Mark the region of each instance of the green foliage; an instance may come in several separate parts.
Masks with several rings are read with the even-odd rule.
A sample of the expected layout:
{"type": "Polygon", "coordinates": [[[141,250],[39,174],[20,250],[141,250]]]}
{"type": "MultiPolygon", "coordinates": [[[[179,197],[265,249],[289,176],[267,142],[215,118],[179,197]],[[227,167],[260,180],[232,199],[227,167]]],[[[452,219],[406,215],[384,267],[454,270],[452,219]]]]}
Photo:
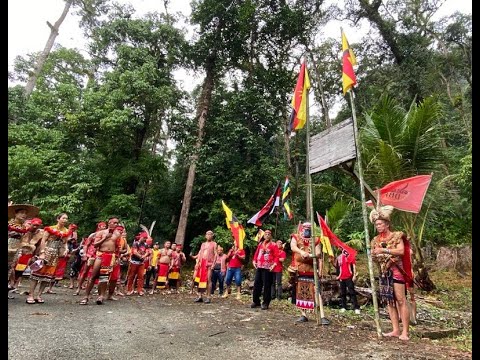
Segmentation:
{"type": "MultiPolygon", "coordinates": [[[[210,0],[193,2],[190,22],[196,26],[195,36],[187,42],[184,31],[173,25],[175,18],[155,13],[136,18],[133,6],[110,5],[102,0],[74,3],[88,38],[88,59],[76,50],[58,46],[50,54],[33,92],[26,102],[21,85],[8,87],[8,195],[14,202],[31,202],[39,206],[45,223],[53,222],[55,214],[64,211],[80,226],[80,233],[92,233],[97,222],[115,214],[126,224],[130,237],[139,231],[138,224],[155,222],[154,239],[174,239],[185,188],[186,173],[197,137],[196,100],[200,87],[189,95],[177,87],[174,71],[214,68],[214,89],[207,113],[203,143],[200,147],[187,230],[186,245],[196,249],[207,229],[214,229],[218,242],[228,249],[232,241],[220,203],[223,198],[246,229],[245,247],[252,252],[257,228],[245,222],[265,204],[277,183],[289,175],[292,189],[291,204],[296,218],[286,222],[281,213],[268,216],[263,228],[274,229],[275,237],[287,242],[299,222],[305,220],[306,131],[299,131],[286,149],[286,124],[300,56],[307,55],[315,100],[320,101],[320,83],[328,107],[345,104],[333,124],[352,115],[346,101],[341,100],[341,64],[338,58],[340,43],[337,37],[312,46],[327,19],[342,14],[353,20],[365,16],[368,2],[350,2],[337,15],[316,0],[292,2],[210,0]],[[315,57],[315,70],[310,54],[315,57]]],[[[353,47],[359,61],[355,99],[360,127],[365,181],[373,188],[413,175],[434,172],[433,181],[424,203],[430,206],[423,237],[427,243],[458,243],[471,241],[472,166],[471,145],[472,141],[471,16],[455,15],[437,22],[423,22],[434,9],[429,2],[408,3],[395,1],[380,7],[384,28],[378,28],[378,19],[367,19],[379,30],[380,38],[367,37],[353,47]]],[[[363,227],[358,180],[338,167],[313,174],[313,210],[327,215],[333,231],[343,240],[361,250],[363,227]]],[[[35,53],[25,58],[18,58],[9,79],[25,83],[32,70],[35,53]]],[[[413,232],[424,217],[424,212],[417,217],[409,213],[394,225],[413,232]]],[[[326,129],[325,120],[311,116],[311,135],[326,129]]]]}

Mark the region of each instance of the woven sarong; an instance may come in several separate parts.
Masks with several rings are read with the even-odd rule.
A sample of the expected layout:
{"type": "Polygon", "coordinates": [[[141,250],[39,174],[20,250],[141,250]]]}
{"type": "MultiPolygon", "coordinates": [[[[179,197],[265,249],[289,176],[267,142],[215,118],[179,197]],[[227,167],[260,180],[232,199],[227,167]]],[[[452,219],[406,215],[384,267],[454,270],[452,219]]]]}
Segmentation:
{"type": "Polygon", "coordinates": [[[393,279],[393,275],[391,271],[390,270],[385,273],[381,274],[380,273],[379,282],[379,295],[381,304],[385,305],[388,304],[394,304],[395,299],[394,298],[393,279]]]}
{"type": "Polygon", "coordinates": [[[315,306],[315,295],[314,276],[304,275],[298,275],[296,287],[296,307],[302,310],[306,310],[313,311],[315,306]]]}

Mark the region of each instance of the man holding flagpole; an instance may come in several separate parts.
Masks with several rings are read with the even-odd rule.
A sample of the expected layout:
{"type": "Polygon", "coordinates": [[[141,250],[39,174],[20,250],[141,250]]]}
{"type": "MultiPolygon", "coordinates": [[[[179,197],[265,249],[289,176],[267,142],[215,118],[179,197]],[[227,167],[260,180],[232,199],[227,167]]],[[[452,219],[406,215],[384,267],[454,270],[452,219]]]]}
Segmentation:
{"type": "Polygon", "coordinates": [[[315,293],[314,272],[322,268],[320,238],[312,239],[312,227],[310,222],[304,222],[298,234],[292,234],[290,245],[292,251],[294,255],[296,278],[293,292],[292,293],[292,301],[301,312],[301,316],[296,322],[308,322],[307,312],[315,310],[315,293]],[[315,242],[314,246],[315,254],[312,254],[311,240],[315,242]],[[313,259],[317,259],[318,268],[315,270],[313,259]]]}

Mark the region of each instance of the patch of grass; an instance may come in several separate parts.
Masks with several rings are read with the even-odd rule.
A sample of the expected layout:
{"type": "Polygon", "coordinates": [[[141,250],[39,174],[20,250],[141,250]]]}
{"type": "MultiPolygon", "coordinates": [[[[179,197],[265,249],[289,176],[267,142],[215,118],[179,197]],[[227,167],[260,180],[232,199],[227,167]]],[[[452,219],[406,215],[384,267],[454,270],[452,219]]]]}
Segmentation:
{"type": "Polygon", "coordinates": [[[439,271],[434,271],[430,272],[430,277],[436,286],[438,288],[429,294],[435,296],[445,304],[445,309],[459,311],[463,311],[472,312],[472,278],[471,273],[461,276],[455,271],[450,271],[443,270],[439,271]]]}

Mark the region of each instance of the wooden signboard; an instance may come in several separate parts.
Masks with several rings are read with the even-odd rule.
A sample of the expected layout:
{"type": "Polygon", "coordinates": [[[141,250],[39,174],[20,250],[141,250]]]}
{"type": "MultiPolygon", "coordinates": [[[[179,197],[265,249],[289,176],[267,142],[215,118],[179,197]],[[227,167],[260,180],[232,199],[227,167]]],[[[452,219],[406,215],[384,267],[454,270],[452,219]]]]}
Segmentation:
{"type": "Polygon", "coordinates": [[[353,119],[347,119],[314,136],[310,139],[309,156],[309,168],[310,174],[313,174],[356,158],[356,151],[353,124],[353,119]]]}

